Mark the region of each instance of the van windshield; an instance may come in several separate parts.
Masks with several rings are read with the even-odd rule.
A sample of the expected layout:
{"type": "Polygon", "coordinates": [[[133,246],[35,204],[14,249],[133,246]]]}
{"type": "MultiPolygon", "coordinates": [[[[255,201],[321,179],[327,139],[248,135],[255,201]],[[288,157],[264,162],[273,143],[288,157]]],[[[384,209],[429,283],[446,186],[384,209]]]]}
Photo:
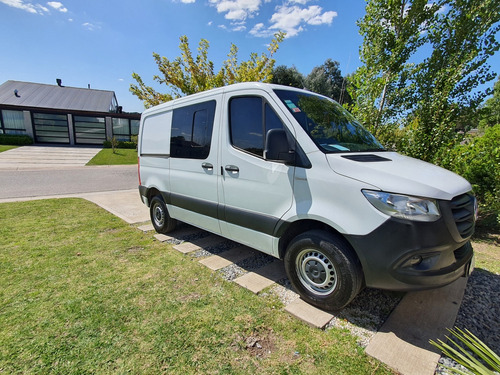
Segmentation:
{"type": "Polygon", "coordinates": [[[294,91],[276,89],[274,91],[285,105],[297,121],[321,150],[326,153],[364,152],[385,151],[382,145],[377,141],[373,135],[369,132],[345,109],[337,103],[320,96],[294,91]]]}

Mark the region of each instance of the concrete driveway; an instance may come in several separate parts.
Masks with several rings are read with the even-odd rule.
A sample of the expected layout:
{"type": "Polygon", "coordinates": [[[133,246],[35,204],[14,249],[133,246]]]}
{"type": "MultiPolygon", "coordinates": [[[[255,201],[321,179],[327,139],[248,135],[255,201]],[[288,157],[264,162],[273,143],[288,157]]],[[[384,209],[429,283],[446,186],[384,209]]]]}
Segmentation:
{"type": "Polygon", "coordinates": [[[27,170],[50,169],[55,169],[77,167],[85,166],[102,148],[98,147],[39,146],[38,146],[25,146],[13,149],[0,153],[0,170],[27,170]]]}

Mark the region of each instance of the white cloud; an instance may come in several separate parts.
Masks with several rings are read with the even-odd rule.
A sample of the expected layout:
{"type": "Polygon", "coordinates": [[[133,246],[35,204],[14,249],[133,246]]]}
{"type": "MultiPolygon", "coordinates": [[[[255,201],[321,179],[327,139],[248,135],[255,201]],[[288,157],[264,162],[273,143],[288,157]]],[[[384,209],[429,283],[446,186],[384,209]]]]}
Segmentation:
{"type": "Polygon", "coordinates": [[[0,0],[0,2],[12,7],[26,11],[33,14],[38,14],[42,15],[49,12],[49,9],[39,4],[34,4],[27,2],[23,0],[0,0]]]}
{"type": "Polygon", "coordinates": [[[261,5],[262,0],[209,0],[212,5],[216,7],[218,13],[225,13],[225,18],[229,20],[236,21],[244,21],[248,18],[251,18],[257,14],[261,5]]]}
{"type": "MultiPolygon", "coordinates": [[[[324,11],[322,7],[315,5],[306,6],[313,0],[282,0],[282,5],[276,6],[274,13],[268,22],[268,25],[262,22],[257,23],[249,32],[251,35],[261,37],[268,37],[274,34],[278,30],[286,32],[288,37],[296,36],[308,26],[330,25],[338,14],[333,11],[324,11]]],[[[246,22],[259,14],[260,9],[264,3],[270,3],[272,0],[209,0],[209,3],[216,8],[218,13],[224,14],[225,19],[229,20],[231,23],[224,28],[233,31],[243,31],[247,29],[246,22]]]]}
{"type": "Polygon", "coordinates": [[[51,1],[46,4],[53,8],[63,13],[66,13],[68,10],[61,2],[51,1]]]}
{"type": "Polygon", "coordinates": [[[93,24],[89,22],[86,22],[82,24],[83,27],[90,31],[93,31],[101,29],[101,27],[99,25],[93,24]]]}
{"type": "Polygon", "coordinates": [[[326,24],[329,25],[333,22],[333,18],[337,17],[337,12],[329,11],[324,12],[322,8],[316,5],[310,6],[306,8],[302,8],[298,6],[291,6],[283,5],[276,8],[277,12],[272,15],[270,22],[271,22],[270,30],[279,30],[287,32],[287,37],[292,37],[297,35],[304,30],[304,26],[309,25],[317,26],[326,24]]]}
{"type": "Polygon", "coordinates": [[[181,2],[187,4],[194,3],[197,1],[195,0],[181,0],[181,2]]]}
{"type": "Polygon", "coordinates": [[[254,36],[259,37],[269,37],[271,34],[272,36],[272,31],[265,27],[266,26],[262,23],[258,23],[251,29],[249,33],[254,36]]]}
{"type": "MultiPolygon", "coordinates": [[[[33,14],[37,14],[41,15],[50,14],[50,9],[42,4],[28,2],[24,0],[0,0],[0,2],[12,7],[26,11],[33,14]]],[[[49,7],[64,13],[68,12],[68,10],[61,2],[55,1],[51,1],[46,3],[49,7]]]]}

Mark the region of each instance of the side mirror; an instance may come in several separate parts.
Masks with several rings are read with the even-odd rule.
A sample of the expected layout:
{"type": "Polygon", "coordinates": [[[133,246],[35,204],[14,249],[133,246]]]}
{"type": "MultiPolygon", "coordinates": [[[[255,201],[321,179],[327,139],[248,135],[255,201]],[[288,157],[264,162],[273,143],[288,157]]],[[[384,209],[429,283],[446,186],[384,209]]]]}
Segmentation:
{"type": "Polygon", "coordinates": [[[267,132],[266,139],[264,154],[265,160],[268,160],[284,162],[285,164],[292,163],[295,159],[295,154],[294,150],[290,147],[287,135],[284,129],[272,129],[267,132]]]}

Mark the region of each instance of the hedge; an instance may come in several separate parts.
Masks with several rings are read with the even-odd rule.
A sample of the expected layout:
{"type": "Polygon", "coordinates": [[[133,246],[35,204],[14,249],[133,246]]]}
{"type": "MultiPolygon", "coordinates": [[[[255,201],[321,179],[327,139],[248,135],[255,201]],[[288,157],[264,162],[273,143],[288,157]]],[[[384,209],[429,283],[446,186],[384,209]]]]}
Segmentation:
{"type": "MultiPolygon", "coordinates": [[[[137,147],[137,143],[130,141],[117,141],[116,148],[127,149],[136,149],[137,147]]],[[[103,148],[112,148],[112,144],[111,141],[104,141],[103,144],[103,148]]]]}
{"type": "Polygon", "coordinates": [[[33,144],[33,140],[30,136],[24,135],[23,135],[22,135],[0,134],[0,144],[3,145],[14,145],[18,146],[29,145],[33,144]]]}

